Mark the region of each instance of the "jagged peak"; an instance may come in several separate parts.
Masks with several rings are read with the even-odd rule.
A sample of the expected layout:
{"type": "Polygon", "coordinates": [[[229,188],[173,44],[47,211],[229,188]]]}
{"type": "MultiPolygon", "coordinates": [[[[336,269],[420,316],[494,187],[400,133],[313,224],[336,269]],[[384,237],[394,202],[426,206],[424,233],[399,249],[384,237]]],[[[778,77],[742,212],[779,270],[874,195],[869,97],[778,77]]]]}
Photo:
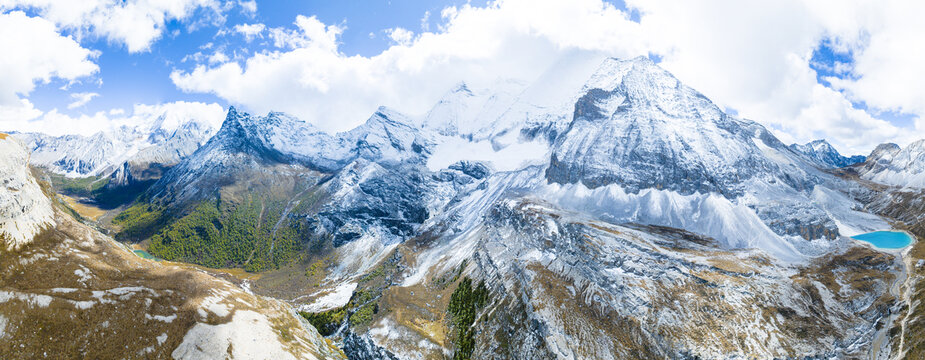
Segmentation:
{"type": "Polygon", "coordinates": [[[406,115],[394,109],[384,106],[380,106],[374,114],[369,118],[368,118],[366,123],[357,127],[359,128],[372,123],[383,122],[404,127],[413,128],[414,123],[412,119],[406,115]]]}
{"type": "Polygon", "coordinates": [[[856,155],[848,157],[843,155],[830,143],[824,139],[818,139],[802,144],[790,144],[790,149],[808,158],[820,166],[831,168],[838,168],[852,165],[863,162],[867,159],[865,156],[856,155]]]}
{"type": "Polygon", "coordinates": [[[639,57],[627,60],[623,60],[615,58],[608,58],[600,65],[583,87],[582,96],[592,96],[599,99],[608,98],[621,99],[603,108],[607,110],[615,110],[618,105],[653,107],[680,117],[693,107],[719,114],[723,111],[704,95],[679,81],[673,74],[657,65],[650,59],[646,57],[639,57]]]}
{"type": "Polygon", "coordinates": [[[874,159],[879,158],[885,155],[889,155],[891,156],[897,153],[903,149],[900,146],[894,143],[884,143],[879,145],[872,151],[868,157],[868,159],[874,159]]]}
{"type": "Polygon", "coordinates": [[[834,148],[827,140],[823,139],[817,139],[819,140],[814,140],[806,144],[811,146],[818,151],[821,150],[829,150],[838,152],[834,148]]]}

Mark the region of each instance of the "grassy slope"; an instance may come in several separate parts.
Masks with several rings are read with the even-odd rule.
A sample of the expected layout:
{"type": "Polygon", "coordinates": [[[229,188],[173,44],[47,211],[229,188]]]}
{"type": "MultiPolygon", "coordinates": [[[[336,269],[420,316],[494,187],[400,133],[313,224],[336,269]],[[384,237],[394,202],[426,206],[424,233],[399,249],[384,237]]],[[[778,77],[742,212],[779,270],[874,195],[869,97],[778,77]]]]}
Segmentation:
{"type": "Polygon", "coordinates": [[[240,201],[226,200],[203,201],[194,206],[188,214],[177,217],[157,205],[146,203],[137,203],[115,218],[113,223],[123,228],[118,236],[125,240],[150,238],[149,252],[156,256],[169,260],[186,262],[215,268],[242,267],[248,271],[260,271],[278,267],[297,257],[304,241],[302,235],[307,234],[304,221],[297,219],[284,218],[274,235],[273,228],[280,217],[285,204],[262,196],[250,195],[240,201]]]}

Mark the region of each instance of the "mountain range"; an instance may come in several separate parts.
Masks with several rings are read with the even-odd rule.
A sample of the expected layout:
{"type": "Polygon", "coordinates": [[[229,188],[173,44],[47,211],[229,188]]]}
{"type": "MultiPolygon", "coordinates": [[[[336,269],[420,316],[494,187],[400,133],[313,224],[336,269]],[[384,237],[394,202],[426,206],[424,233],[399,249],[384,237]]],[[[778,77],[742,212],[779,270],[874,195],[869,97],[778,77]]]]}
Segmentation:
{"type": "MultiPolygon", "coordinates": [[[[734,117],[645,57],[627,60],[574,58],[561,61],[534,82],[500,81],[486,89],[459,83],[420,117],[382,106],[357,128],[332,135],[283,112],[254,116],[232,107],[217,131],[192,121],[166,132],[156,126],[119,135],[99,134],[88,138],[14,134],[30,145],[32,165],[54,175],[108,177],[110,185],[146,181],[103,222],[84,221],[111,232],[116,240],[143,248],[158,258],[216,269],[243,268],[248,273],[229,280],[252,292],[290,304],[310,323],[302,336],[310,343],[322,334],[349,358],[731,358],[841,358],[914,356],[924,345],[912,340],[919,329],[911,309],[921,276],[906,257],[860,244],[849,236],[901,226],[922,237],[925,210],[920,197],[925,171],[922,141],[907,146],[881,145],[869,156],[844,157],[824,140],[787,146],[756,121],[734,117]]],[[[13,211],[0,214],[13,244],[28,243],[49,223],[83,225],[63,218],[63,210],[47,211],[57,197],[36,187],[28,191],[0,193],[13,211]]],[[[93,240],[116,247],[119,243],[95,232],[93,240]]],[[[24,162],[4,171],[27,173],[24,162]]]]}
{"type": "Polygon", "coordinates": [[[804,155],[815,161],[821,166],[827,168],[839,168],[865,162],[867,157],[860,155],[856,155],[848,157],[842,155],[830,144],[824,140],[815,140],[805,144],[793,144],[789,146],[796,152],[804,155]]]}

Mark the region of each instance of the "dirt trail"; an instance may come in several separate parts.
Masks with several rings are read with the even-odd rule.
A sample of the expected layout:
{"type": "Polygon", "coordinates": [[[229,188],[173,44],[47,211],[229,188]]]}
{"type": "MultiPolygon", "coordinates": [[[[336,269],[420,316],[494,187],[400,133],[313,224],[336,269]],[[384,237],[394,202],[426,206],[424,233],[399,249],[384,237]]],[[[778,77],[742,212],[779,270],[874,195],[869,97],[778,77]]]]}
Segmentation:
{"type": "MultiPolygon", "coordinates": [[[[885,324],[881,329],[876,332],[872,341],[868,358],[874,360],[886,360],[890,358],[892,348],[889,333],[899,315],[895,308],[891,308],[885,324]]],[[[906,254],[908,250],[897,255],[897,260],[900,264],[900,272],[889,289],[889,293],[897,299],[904,302],[908,300],[907,295],[900,292],[908,278],[908,270],[911,266],[909,258],[906,254]]],[[[898,353],[902,350],[902,341],[903,337],[902,332],[899,336],[898,353]]],[[[905,318],[901,320],[901,326],[904,333],[904,328],[905,318]]]]}
{"type": "MultiPolygon", "coordinates": [[[[904,354],[904,343],[907,324],[911,315],[915,312],[915,307],[911,300],[912,296],[913,282],[914,281],[912,276],[907,276],[904,285],[905,290],[903,293],[903,301],[907,304],[909,304],[904,316],[900,322],[899,344],[895,353],[900,355],[904,354]]],[[[915,266],[913,263],[914,259],[910,256],[908,256],[908,251],[904,253],[904,270],[908,272],[914,272],[915,266]]]]}

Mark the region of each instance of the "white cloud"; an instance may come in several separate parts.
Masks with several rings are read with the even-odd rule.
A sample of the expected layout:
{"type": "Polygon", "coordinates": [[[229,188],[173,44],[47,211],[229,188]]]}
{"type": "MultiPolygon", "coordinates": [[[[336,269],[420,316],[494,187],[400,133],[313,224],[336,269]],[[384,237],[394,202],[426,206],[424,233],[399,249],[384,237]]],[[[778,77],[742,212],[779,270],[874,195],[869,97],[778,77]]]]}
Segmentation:
{"type": "Polygon", "coordinates": [[[203,14],[196,21],[223,21],[221,2],[217,0],[181,0],[159,1],[137,0],[89,0],[71,1],[49,0],[0,0],[0,10],[22,8],[35,9],[43,17],[63,28],[70,30],[79,38],[89,35],[97,36],[125,45],[129,52],[136,52],[148,50],[152,42],[161,37],[168,21],[188,19],[197,9],[206,9],[210,12],[203,14]]]}
{"type": "Polygon", "coordinates": [[[399,27],[384,30],[391,40],[400,45],[407,46],[411,44],[414,36],[414,33],[406,29],[399,27]]]}
{"type": "Polygon", "coordinates": [[[783,1],[752,3],[733,1],[692,2],[686,1],[651,2],[636,0],[627,2],[641,11],[641,24],[652,43],[653,51],[665,56],[662,65],[686,83],[699,90],[718,103],[738,110],[739,114],[779,129],[778,135],[801,142],[825,136],[843,152],[865,153],[881,142],[907,143],[923,135],[875,117],[876,110],[870,112],[854,108],[852,102],[863,102],[874,108],[925,114],[925,82],[918,81],[925,76],[925,45],[919,39],[925,32],[925,24],[918,19],[925,8],[922,2],[892,1],[783,1]],[[833,89],[819,84],[811,63],[814,50],[826,39],[837,51],[857,53],[855,67],[838,61],[826,69],[858,80],[828,79],[835,85],[833,89]],[[847,90],[848,96],[837,90],[847,90]]]}
{"type": "Polygon", "coordinates": [[[69,94],[74,101],[67,105],[67,109],[73,109],[78,108],[84,105],[90,101],[95,97],[99,96],[99,93],[89,92],[83,92],[79,93],[75,93],[69,94]]]}
{"type": "Polygon", "coordinates": [[[844,31],[833,34],[853,49],[855,62],[852,71],[853,77],[843,80],[831,79],[835,87],[846,90],[853,100],[863,101],[869,106],[881,109],[915,114],[920,118],[925,117],[925,45],[922,39],[925,34],[925,22],[921,19],[925,11],[925,2],[917,1],[888,1],[858,10],[852,18],[857,22],[844,31]],[[860,38],[857,31],[852,29],[862,29],[860,38]]]}
{"type": "Polygon", "coordinates": [[[19,11],[0,14],[0,39],[0,67],[0,125],[13,121],[25,121],[41,116],[41,111],[35,108],[31,102],[19,97],[26,96],[33,90],[36,83],[46,83],[55,78],[72,82],[84,77],[95,74],[99,68],[92,60],[98,55],[93,51],[84,48],[71,38],[62,36],[55,30],[54,24],[38,17],[30,17],[19,11]]]}
{"type": "Polygon", "coordinates": [[[429,31],[430,29],[430,24],[429,22],[431,13],[429,12],[431,11],[426,11],[421,19],[421,29],[424,31],[429,31]]]}
{"type": "Polygon", "coordinates": [[[235,31],[241,34],[245,37],[245,41],[250,42],[257,38],[263,38],[263,32],[266,28],[265,24],[258,23],[253,24],[239,24],[234,26],[235,31]]]}
{"type": "Polygon", "coordinates": [[[20,99],[16,105],[0,106],[0,131],[7,130],[15,130],[16,128],[15,124],[21,124],[35,119],[41,116],[43,112],[35,108],[33,104],[27,99],[20,99]]]}
{"type": "Polygon", "coordinates": [[[925,12],[925,3],[902,1],[805,1],[789,0],[756,3],[727,0],[693,2],[681,0],[657,1],[629,0],[627,5],[639,13],[640,23],[630,22],[628,14],[598,0],[556,1],[499,0],[481,8],[468,6],[443,8],[437,29],[416,34],[397,28],[386,33],[396,43],[375,57],[345,56],[337,51],[337,38],[345,26],[324,24],[313,17],[298,17],[296,30],[271,29],[271,36],[280,50],[255,53],[244,61],[174,72],[171,77],[178,88],[193,92],[210,92],[258,113],[274,109],[292,113],[330,131],[343,130],[363,121],[379,105],[388,105],[410,114],[424,112],[442,93],[461,80],[487,83],[499,77],[530,81],[558,59],[576,49],[598,51],[617,57],[656,54],[663,58],[662,66],[724,107],[771,127],[783,140],[803,142],[824,137],[845,153],[865,153],[881,142],[891,141],[903,144],[923,135],[915,130],[925,128],[925,54],[925,23],[918,18],[925,12]],[[825,66],[846,79],[830,79],[832,88],[819,84],[812,60],[815,49],[825,40],[836,50],[853,54],[855,64],[836,63],[825,66]],[[892,123],[876,118],[882,109],[915,115],[910,125],[892,123]],[[857,109],[855,103],[865,103],[871,110],[857,109]]]}
{"type": "Polygon", "coordinates": [[[216,51],[210,56],[209,56],[208,60],[210,64],[218,64],[227,62],[229,60],[228,56],[223,53],[225,52],[220,51],[216,51]]]}
{"type": "Polygon", "coordinates": [[[238,3],[241,7],[245,14],[252,15],[256,14],[257,10],[257,2],[254,0],[250,0],[246,1],[239,1],[238,3]]]}
{"type": "MultiPolygon", "coordinates": [[[[113,109],[109,111],[100,111],[90,115],[83,114],[76,117],[61,113],[56,109],[43,113],[36,110],[26,114],[9,114],[18,120],[0,121],[0,131],[39,132],[55,135],[74,134],[87,135],[121,126],[149,126],[163,117],[161,127],[165,129],[174,129],[184,123],[195,120],[209,125],[218,128],[224,119],[225,111],[219,104],[209,103],[179,101],[154,105],[136,104],[129,115],[122,109],[113,109]]],[[[7,118],[4,110],[0,107],[0,117],[7,118]]],[[[32,104],[26,104],[21,108],[28,108],[32,104]]]]}
{"type": "Polygon", "coordinates": [[[279,48],[287,48],[291,49],[306,48],[314,48],[325,51],[336,52],[337,46],[337,37],[344,31],[344,27],[336,25],[326,25],[319,20],[314,16],[308,17],[301,15],[297,15],[295,23],[297,29],[273,28],[270,29],[270,36],[274,41],[274,45],[279,48]]]}
{"type": "Polygon", "coordinates": [[[71,38],[62,36],[57,33],[53,24],[41,18],[29,17],[22,12],[16,11],[0,15],[0,33],[10,35],[0,36],[0,50],[4,55],[0,57],[0,105],[9,105],[18,103],[18,96],[30,93],[36,82],[49,82],[53,77],[72,81],[98,72],[98,67],[92,60],[98,54],[90,50],[83,48],[71,38]],[[12,36],[12,34],[28,34],[28,36],[12,36]]]}
{"type": "Polygon", "coordinates": [[[611,55],[625,57],[645,54],[645,48],[639,40],[642,36],[626,15],[610,5],[594,0],[568,1],[506,1],[483,8],[465,6],[442,11],[444,23],[438,32],[424,32],[403,44],[396,44],[375,57],[346,56],[338,51],[337,38],[345,28],[340,25],[326,25],[313,17],[297,16],[295,30],[270,29],[270,36],[281,49],[254,54],[242,63],[232,62],[213,67],[201,65],[190,71],[176,71],[170,76],[179,88],[193,92],[210,92],[256,112],[275,110],[289,112],[331,131],[344,130],[364,121],[380,105],[387,105],[412,114],[422,112],[434,104],[439,96],[462,80],[478,85],[494,82],[500,77],[533,80],[563,54],[578,49],[605,51],[611,55]]]}

